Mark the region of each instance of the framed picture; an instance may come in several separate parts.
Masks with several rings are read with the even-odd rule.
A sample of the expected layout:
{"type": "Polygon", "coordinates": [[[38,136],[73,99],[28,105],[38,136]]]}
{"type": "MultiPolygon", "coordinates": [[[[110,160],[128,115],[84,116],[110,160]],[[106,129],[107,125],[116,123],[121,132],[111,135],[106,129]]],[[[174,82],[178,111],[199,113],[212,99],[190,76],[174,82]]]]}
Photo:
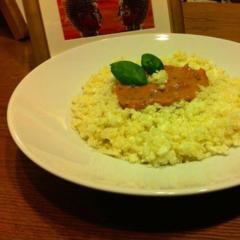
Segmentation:
{"type": "Polygon", "coordinates": [[[56,55],[66,50],[79,45],[100,39],[124,35],[148,32],[157,32],[166,33],[171,32],[172,28],[171,23],[168,5],[168,0],[47,0],[23,0],[27,21],[29,26],[29,30],[32,42],[36,63],[38,64],[44,61],[48,58],[56,55]]]}

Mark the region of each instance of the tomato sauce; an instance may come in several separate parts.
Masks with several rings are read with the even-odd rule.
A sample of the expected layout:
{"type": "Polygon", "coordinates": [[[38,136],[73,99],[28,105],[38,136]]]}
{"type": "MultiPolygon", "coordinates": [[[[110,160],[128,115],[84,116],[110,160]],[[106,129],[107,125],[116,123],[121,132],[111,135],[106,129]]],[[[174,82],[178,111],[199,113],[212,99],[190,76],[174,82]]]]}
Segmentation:
{"type": "Polygon", "coordinates": [[[208,86],[209,82],[205,72],[203,69],[195,70],[186,65],[187,66],[181,67],[176,67],[168,65],[164,67],[168,75],[168,80],[166,84],[164,89],[160,89],[158,84],[154,83],[149,83],[145,85],[141,86],[135,86],[123,85],[119,83],[115,86],[115,90],[119,103],[122,108],[127,108],[142,109],[151,104],[158,103],[164,106],[168,106],[175,102],[181,100],[185,100],[190,101],[196,97],[196,95],[200,88],[200,86],[208,86]]]}

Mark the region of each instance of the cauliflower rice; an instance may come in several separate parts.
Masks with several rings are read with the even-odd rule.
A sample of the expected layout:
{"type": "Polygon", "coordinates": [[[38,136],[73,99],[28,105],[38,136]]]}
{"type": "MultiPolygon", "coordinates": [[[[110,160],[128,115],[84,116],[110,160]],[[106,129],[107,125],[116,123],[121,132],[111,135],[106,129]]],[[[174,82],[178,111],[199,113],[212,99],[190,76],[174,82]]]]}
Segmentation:
{"type": "Polygon", "coordinates": [[[104,67],[96,74],[91,77],[84,87],[83,91],[79,96],[75,97],[72,103],[72,126],[89,145],[106,154],[135,163],[143,163],[155,166],[180,163],[188,161],[199,160],[218,154],[227,154],[230,147],[235,147],[240,145],[240,80],[232,79],[222,69],[218,68],[212,63],[195,55],[188,56],[187,54],[178,52],[171,57],[162,59],[164,64],[176,66],[183,66],[187,64],[194,69],[204,68],[209,79],[209,86],[201,89],[196,98],[189,102],[183,100],[166,107],[156,104],[147,106],[145,109],[137,110],[127,108],[123,109],[119,106],[116,94],[112,90],[116,80],[112,74],[109,66],[104,67]]]}

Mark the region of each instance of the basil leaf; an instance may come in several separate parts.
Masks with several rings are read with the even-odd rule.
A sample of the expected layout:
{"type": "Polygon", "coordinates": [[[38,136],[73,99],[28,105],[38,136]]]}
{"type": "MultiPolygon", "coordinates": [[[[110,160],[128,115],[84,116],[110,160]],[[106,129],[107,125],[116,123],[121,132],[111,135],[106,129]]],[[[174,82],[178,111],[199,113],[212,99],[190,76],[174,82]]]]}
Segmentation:
{"type": "Polygon", "coordinates": [[[127,85],[143,85],[147,84],[148,81],[147,80],[146,74],[143,68],[139,65],[133,62],[129,61],[120,61],[113,63],[109,66],[111,66],[111,71],[118,81],[119,80],[122,84],[127,85]]]}
{"type": "Polygon", "coordinates": [[[141,64],[144,69],[148,74],[152,74],[157,71],[164,69],[164,66],[162,62],[159,58],[152,54],[146,53],[147,54],[143,54],[141,60],[141,64]]]}

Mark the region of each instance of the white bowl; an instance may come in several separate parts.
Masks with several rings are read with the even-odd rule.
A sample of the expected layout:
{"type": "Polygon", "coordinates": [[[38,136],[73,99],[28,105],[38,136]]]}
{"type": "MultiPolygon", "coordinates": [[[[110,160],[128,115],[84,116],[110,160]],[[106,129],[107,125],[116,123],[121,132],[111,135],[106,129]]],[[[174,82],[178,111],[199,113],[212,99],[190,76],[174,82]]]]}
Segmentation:
{"type": "Polygon", "coordinates": [[[100,153],[86,145],[76,133],[70,127],[70,107],[72,98],[78,93],[91,74],[95,73],[102,67],[122,56],[128,59],[138,59],[144,52],[150,52],[160,56],[170,55],[179,50],[200,55],[213,61],[219,66],[224,68],[232,76],[240,76],[240,44],[230,41],[202,36],[182,34],[154,34],[150,33],[119,37],[102,40],[83,45],[65,52],[43,63],[23,79],[14,92],[10,100],[8,108],[8,125],[12,136],[19,148],[34,162],[48,171],[66,180],[89,187],[102,190],[127,194],[159,196],[192,194],[212,191],[240,185],[240,149],[233,149],[228,156],[216,156],[204,160],[171,166],[155,168],[138,164],[132,164],[126,161],[117,159],[100,153]]]}

